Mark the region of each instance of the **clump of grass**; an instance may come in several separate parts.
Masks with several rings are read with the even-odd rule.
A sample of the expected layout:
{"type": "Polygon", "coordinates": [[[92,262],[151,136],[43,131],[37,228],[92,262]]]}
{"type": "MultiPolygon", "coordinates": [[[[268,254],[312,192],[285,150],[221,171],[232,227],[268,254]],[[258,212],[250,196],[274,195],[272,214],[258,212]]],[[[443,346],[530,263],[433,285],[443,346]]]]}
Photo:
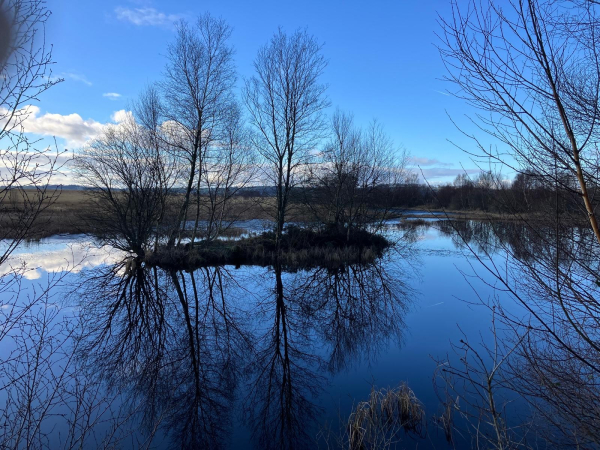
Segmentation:
{"type": "Polygon", "coordinates": [[[443,430],[446,440],[450,444],[452,444],[454,440],[453,437],[453,426],[454,428],[453,410],[456,406],[454,401],[449,397],[443,404],[443,408],[441,414],[438,416],[434,416],[433,421],[434,419],[435,424],[443,430]]]}
{"type": "Polygon", "coordinates": [[[414,393],[404,382],[397,389],[390,389],[372,390],[369,399],[358,404],[350,416],[347,425],[347,448],[351,450],[376,449],[384,449],[390,447],[399,440],[399,434],[402,429],[405,433],[422,438],[426,435],[426,418],[423,405],[417,398],[414,393]]]}

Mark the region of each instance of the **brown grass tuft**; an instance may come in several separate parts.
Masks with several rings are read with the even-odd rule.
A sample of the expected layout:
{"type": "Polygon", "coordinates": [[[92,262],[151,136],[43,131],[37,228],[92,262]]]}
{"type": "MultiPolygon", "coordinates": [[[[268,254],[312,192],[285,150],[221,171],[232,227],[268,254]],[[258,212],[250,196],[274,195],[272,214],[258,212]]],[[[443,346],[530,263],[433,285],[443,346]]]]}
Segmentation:
{"type": "Polygon", "coordinates": [[[369,399],[358,404],[348,420],[348,428],[347,432],[348,444],[347,448],[351,450],[376,449],[384,449],[390,447],[399,440],[398,434],[403,429],[405,433],[424,438],[426,431],[426,418],[423,405],[416,397],[414,392],[404,383],[395,389],[372,390],[369,399]]]}

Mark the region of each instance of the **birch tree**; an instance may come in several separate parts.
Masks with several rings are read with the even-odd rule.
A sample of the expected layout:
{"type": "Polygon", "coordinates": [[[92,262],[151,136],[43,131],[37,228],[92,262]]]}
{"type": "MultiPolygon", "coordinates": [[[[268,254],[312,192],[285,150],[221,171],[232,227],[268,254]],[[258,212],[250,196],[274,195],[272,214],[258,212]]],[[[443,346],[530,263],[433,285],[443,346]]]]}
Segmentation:
{"type": "Polygon", "coordinates": [[[297,31],[290,36],[280,29],[271,39],[269,43],[260,49],[254,62],[255,74],[246,81],[243,95],[255,133],[254,143],[262,157],[267,179],[276,187],[276,204],[274,214],[277,245],[280,245],[290,203],[290,193],[301,177],[301,169],[311,157],[311,150],[315,150],[324,130],[323,110],[329,105],[325,96],[326,86],[320,80],[327,63],[321,52],[322,47],[313,36],[304,31],[297,31]]]}

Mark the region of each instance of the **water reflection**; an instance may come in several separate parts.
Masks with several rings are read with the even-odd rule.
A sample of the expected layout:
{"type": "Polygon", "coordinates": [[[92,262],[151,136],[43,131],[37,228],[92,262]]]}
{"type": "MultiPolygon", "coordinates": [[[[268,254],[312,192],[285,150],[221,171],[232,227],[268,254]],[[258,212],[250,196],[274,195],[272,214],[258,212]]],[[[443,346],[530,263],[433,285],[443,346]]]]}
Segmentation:
{"type": "Polygon", "coordinates": [[[526,263],[530,263],[537,260],[543,255],[554,262],[558,256],[559,261],[567,263],[575,259],[590,261],[597,257],[592,254],[594,248],[595,238],[589,227],[581,227],[551,223],[534,227],[529,223],[521,221],[486,221],[464,220],[445,220],[434,223],[436,227],[446,236],[451,237],[456,247],[461,248],[469,247],[478,253],[490,255],[502,251],[508,250],[513,257],[519,261],[526,263]]]}
{"type": "MultiPolygon", "coordinates": [[[[476,251],[475,255],[499,288],[507,291],[515,302],[512,311],[506,307],[506,301],[494,298],[488,302],[497,320],[505,329],[499,343],[485,349],[490,355],[504,352],[508,356],[496,373],[506,381],[505,385],[535,412],[536,427],[544,430],[544,437],[552,448],[572,445],[573,436],[577,436],[577,446],[594,447],[599,431],[597,401],[599,394],[598,343],[600,339],[600,309],[599,248],[591,227],[578,227],[558,216],[532,224],[524,222],[458,222],[442,224],[441,229],[457,235],[457,243],[476,251]],[[494,252],[502,257],[494,259],[494,252]]],[[[467,366],[463,373],[475,373],[467,366]]]]}
{"type": "Polygon", "coordinates": [[[390,340],[400,345],[405,326],[403,319],[413,292],[406,282],[406,272],[396,273],[393,266],[385,267],[381,259],[371,265],[347,265],[335,269],[319,268],[297,280],[299,286],[295,288],[306,312],[319,326],[315,328],[319,340],[328,346],[326,366],[330,373],[334,373],[361,359],[373,360],[378,350],[390,340]]]}
{"type": "Polygon", "coordinates": [[[311,441],[310,431],[319,415],[318,408],[312,400],[318,396],[326,380],[318,371],[320,360],[311,347],[310,325],[301,297],[284,283],[280,263],[274,268],[274,294],[261,302],[261,322],[267,327],[255,335],[256,353],[249,367],[250,377],[249,384],[250,388],[245,403],[245,419],[253,431],[253,436],[260,448],[303,448],[311,441]]]}
{"type": "Polygon", "coordinates": [[[85,356],[91,369],[107,381],[111,389],[124,390],[131,396],[132,408],[142,411],[142,420],[149,435],[161,428],[167,430],[175,448],[220,448],[224,446],[229,426],[233,396],[248,348],[247,333],[242,330],[238,313],[225,302],[224,272],[217,268],[188,273],[143,268],[134,258],[105,270],[86,284],[84,323],[94,324],[85,335],[87,343],[85,356]]]}
{"type": "MultiPolygon", "coordinates": [[[[598,257],[585,229],[532,228],[517,222],[442,221],[413,225],[401,235],[407,251],[364,265],[339,265],[292,272],[280,267],[209,267],[191,272],[145,267],[137,258],[90,259],[97,266],[69,276],[85,278],[73,296],[81,306],[52,320],[69,321],[67,341],[82,327],[85,331],[76,345],[61,344],[59,358],[30,347],[13,365],[5,364],[2,379],[20,380],[31,374],[32,391],[39,375],[27,366],[31,354],[38,352],[47,364],[47,373],[58,379],[50,358],[59,359],[58,366],[71,357],[71,348],[77,349],[85,370],[74,364],[68,382],[57,382],[56,392],[89,393],[67,404],[62,396],[43,419],[48,429],[55,430],[54,418],[77,425],[83,423],[116,428],[122,421],[107,414],[133,418],[117,432],[89,428],[86,448],[108,435],[107,442],[124,442],[131,448],[247,448],[250,440],[258,448],[316,448],[315,437],[326,420],[335,431],[338,417],[347,418],[353,404],[368,398],[370,383],[389,388],[406,379],[432,415],[438,406],[436,396],[427,397],[433,371],[428,356],[443,353],[457,323],[473,337],[487,326],[488,314],[450,300],[453,294],[477,302],[480,298],[497,300],[496,314],[522,314],[522,309],[508,309],[507,296],[490,290],[496,280],[487,271],[475,298],[462,290],[454,267],[467,271],[474,266],[453,249],[471,247],[483,261],[492,264],[520,290],[524,307],[554,321],[563,341],[583,355],[588,349],[576,335],[560,326],[562,303],[549,301],[558,284],[563,305],[578,304],[576,320],[598,321],[598,257]],[[407,255],[420,253],[425,283],[419,287],[425,302],[407,319],[413,338],[399,351],[404,338],[406,313],[413,293],[406,285],[418,286],[406,270],[407,255]],[[80,405],[92,405],[100,398],[103,403],[86,416],[76,412],[80,405]],[[112,399],[125,400],[112,407],[112,399]]],[[[598,398],[596,378],[538,328],[532,330],[526,322],[527,346],[516,350],[508,366],[513,385],[525,394],[534,389],[554,404],[573,398],[560,392],[566,384],[551,384],[556,373],[578,387],[582,401],[568,406],[582,418],[598,398]],[[542,376],[545,392],[539,391],[542,376]]],[[[47,271],[58,271],[67,247],[63,241],[35,256],[47,271]]],[[[34,338],[54,350],[58,334],[44,342],[45,325],[36,311],[19,330],[40,329],[34,338]]],[[[41,315],[58,310],[66,281],[38,310],[41,315]]],[[[12,429],[21,408],[21,402],[6,414],[0,440],[7,443],[3,430],[12,429]]],[[[564,418],[548,408],[559,423],[564,418]]],[[[53,440],[47,447],[59,448],[53,440]]],[[[417,445],[428,448],[424,440],[417,445]]]]}
{"type": "Polygon", "coordinates": [[[410,291],[398,275],[381,261],[368,265],[339,266],[335,269],[320,268],[308,271],[285,272],[278,263],[272,268],[245,267],[235,272],[223,267],[211,267],[189,272],[144,267],[136,258],[129,258],[115,265],[97,270],[86,281],[78,294],[82,300],[82,323],[86,324],[84,357],[90,372],[107,382],[111,389],[127,394],[132,411],[139,411],[148,443],[162,433],[167,435],[170,448],[223,448],[228,446],[230,435],[241,432],[236,424],[240,416],[255,445],[261,448],[313,448],[321,418],[320,396],[327,387],[330,376],[365,358],[375,360],[378,350],[390,343],[399,344],[402,339],[405,314],[410,291]]]}
{"type": "MultiPolygon", "coordinates": [[[[78,240],[73,242],[72,238],[67,239],[59,238],[51,238],[33,242],[26,242],[9,256],[0,267],[0,277],[12,273],[15,268],[23,268],[23,276],[29,280],[36,280],[42,278],[42,272],[53,273],[67,272],[76,273],[105,264],[113,264],[119,262],[126,253],[109,246],[98,246],[88,237],[83,236],[78,240]]],[[[7,242],[0,241],[0,253],[7,242]]]]}

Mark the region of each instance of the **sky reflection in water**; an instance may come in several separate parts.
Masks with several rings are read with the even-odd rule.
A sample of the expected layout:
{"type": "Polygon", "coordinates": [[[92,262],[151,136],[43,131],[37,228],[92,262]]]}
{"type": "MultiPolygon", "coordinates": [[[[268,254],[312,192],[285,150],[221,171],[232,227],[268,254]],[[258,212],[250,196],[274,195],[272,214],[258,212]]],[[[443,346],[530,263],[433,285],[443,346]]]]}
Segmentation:
{"type": "MultiPolygon", "coordinates": [[[[60,306],[74,308],[83,320],[83,367],[138,408],[142,435],[152,424],[161,423],[155,441],[158,448],[169,447],[246,448],[250,440],[261,448],[314,448],[314,439],[326,424],[335,433],[340,431],[339,417],[347,417],[353,405],[367,398],[372,387],[395,387],[406,381],[426,407],[428,415],[438,412],[438,401],[433,390],[434,357],[443,358],[450,350],[450,342],[462,338],[461,330],[474,336],[489,329],[489,310],[468,304],[477,298],[460,271],[472,272],[469,261],[449,231],[431,227],[412,230],[412,243],[400,254],[393,251],[375,264],[291,272],[277,268],[244,267],[206,268],[190,273],[153,270],[132,266],[119,251],[96,247],[84,237],[46,239],[37,246],[24,247],[11,258],[15,265],[24,261],[32,266],[26,277],[30,287],[43,281],[45,274],[75,267],[60,289],[72,292],[60,306]]],[[[477,279],[469,279],[482,298],[494,291],[477,279]]],[[[431,442],[405,441],[404,448],[426,448],[431,442]]]]}

